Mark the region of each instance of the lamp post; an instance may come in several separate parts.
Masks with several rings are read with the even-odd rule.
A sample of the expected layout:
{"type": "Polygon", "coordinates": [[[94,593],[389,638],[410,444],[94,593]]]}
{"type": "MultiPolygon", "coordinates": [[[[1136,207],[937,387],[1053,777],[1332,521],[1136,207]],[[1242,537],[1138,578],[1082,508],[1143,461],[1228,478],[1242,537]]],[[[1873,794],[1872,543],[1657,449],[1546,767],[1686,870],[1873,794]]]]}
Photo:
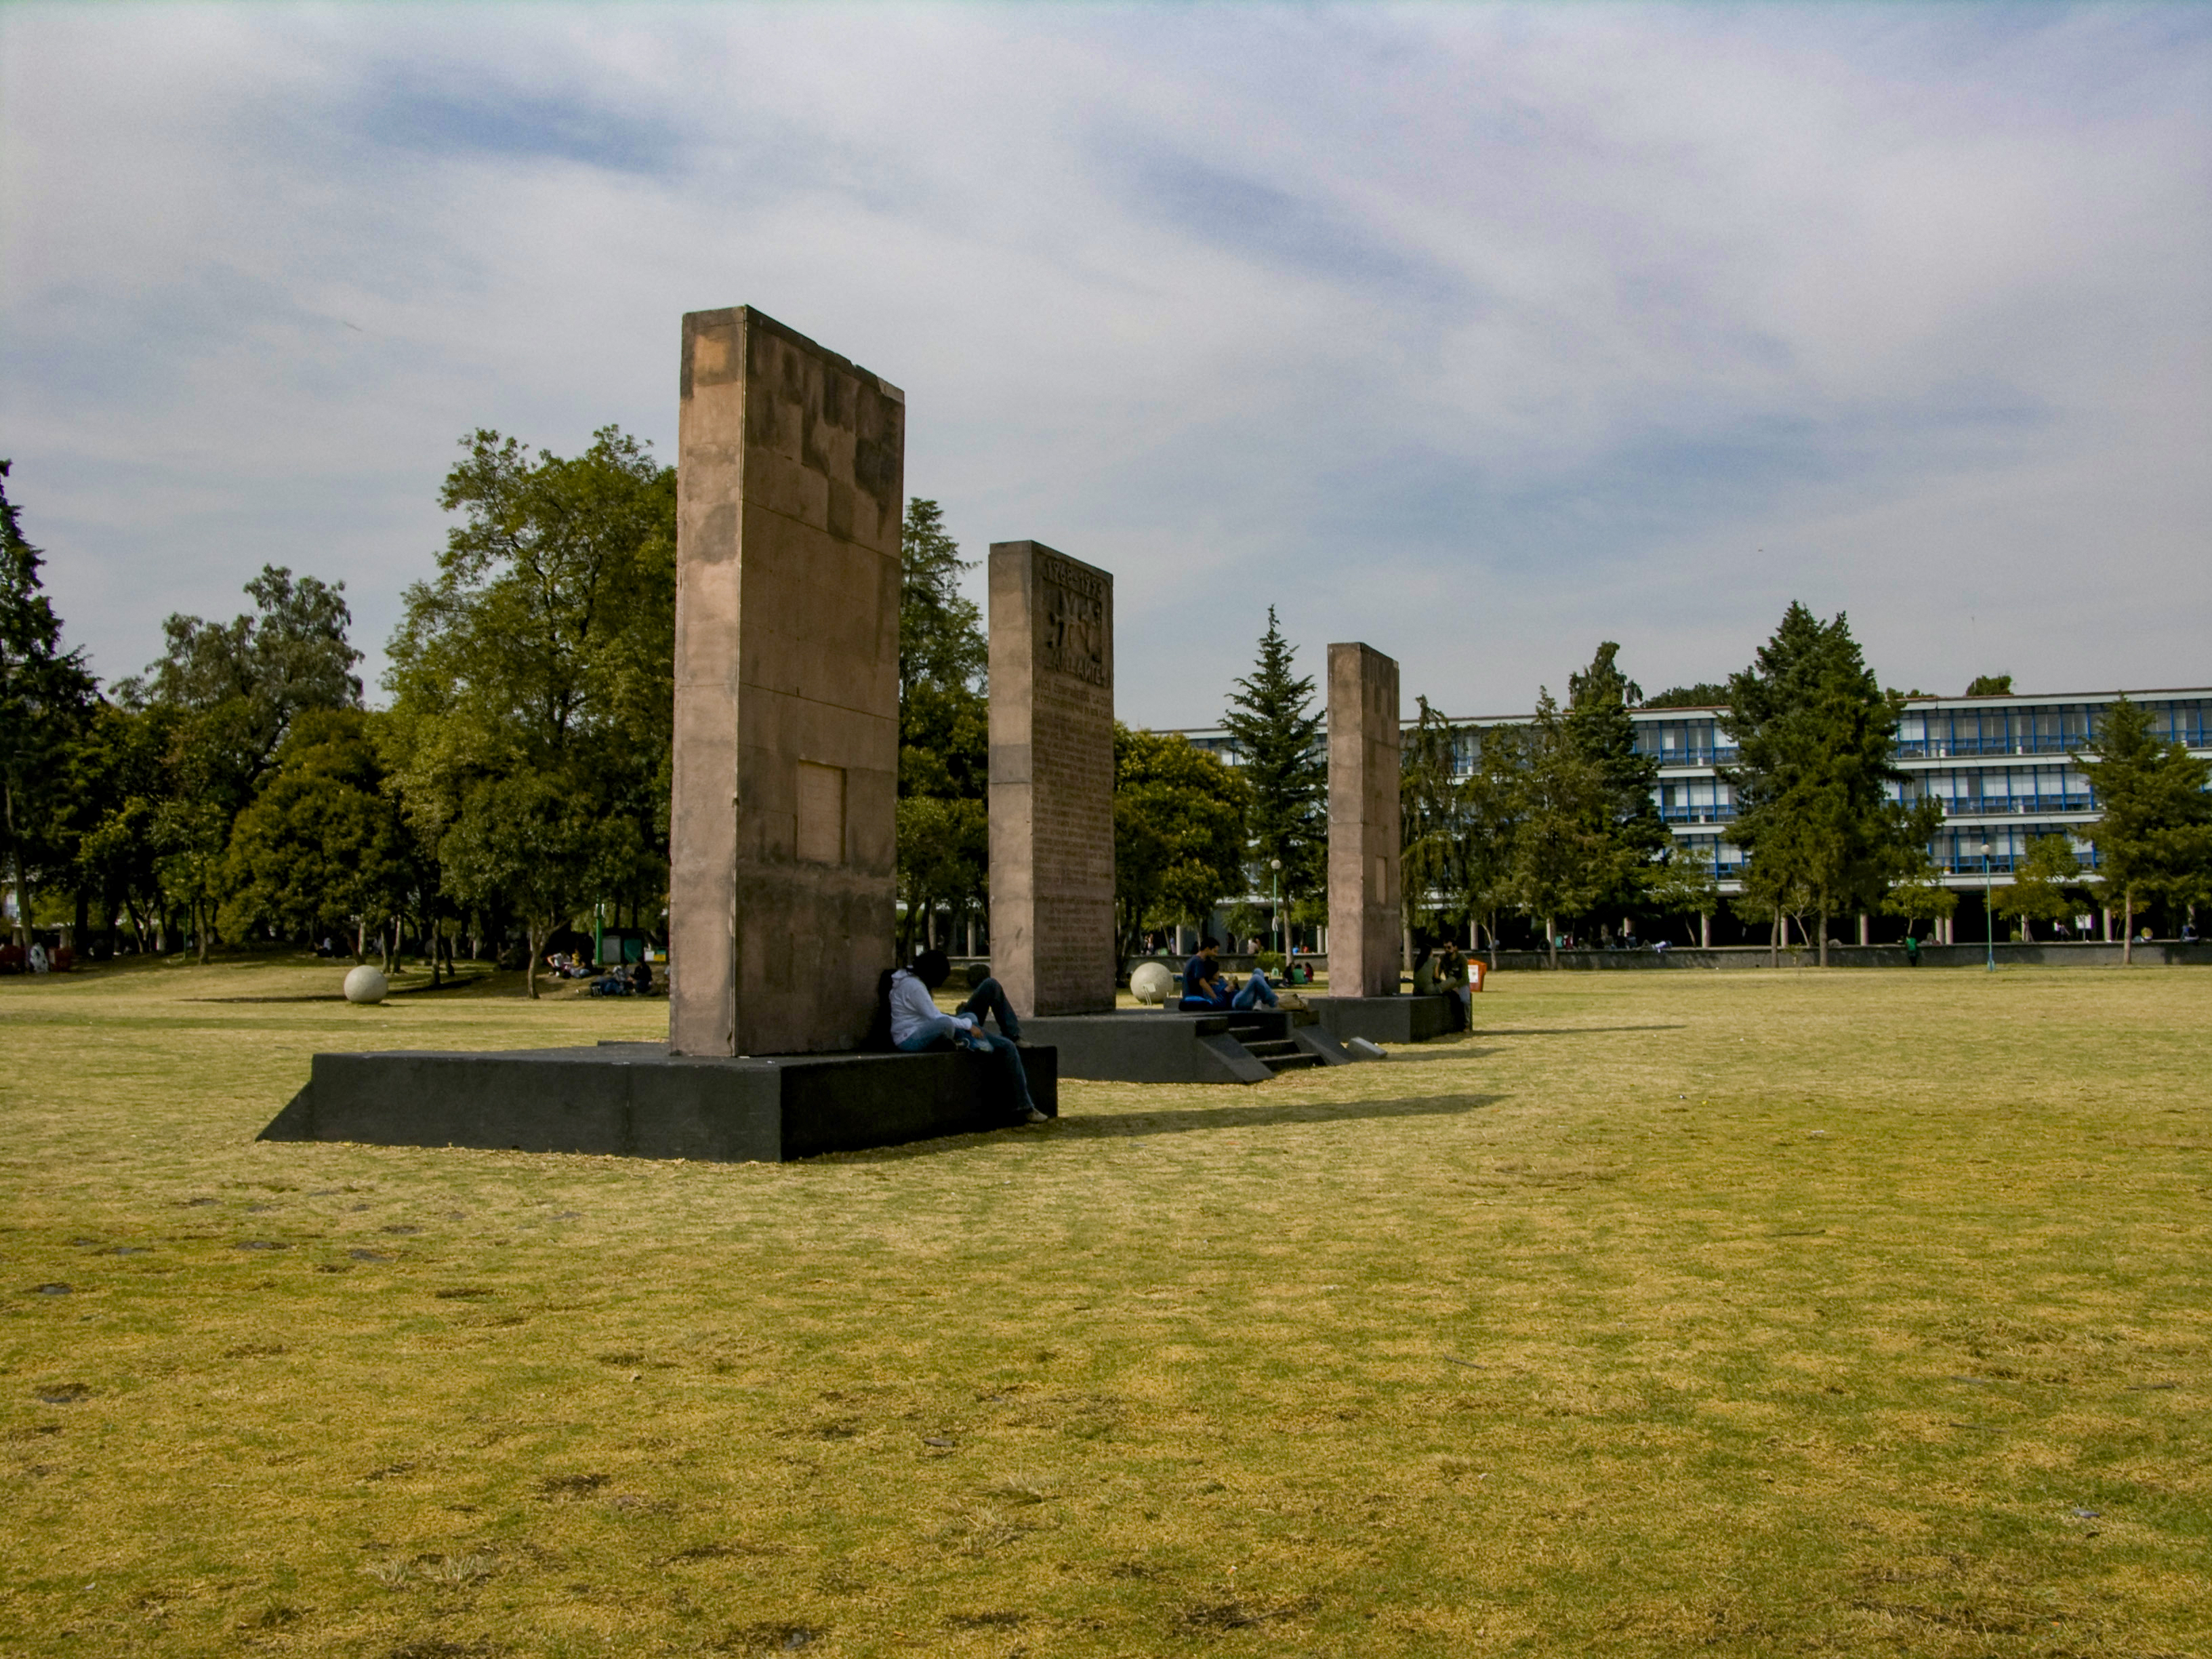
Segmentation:
{"type": "Polygon", "coordinates": [[[1995,971],[1993,890],[1990,860],[1991,844],[1984,839],[1980,847],[1984,871],[1985,900],[1985,935],[1987,941],[1987,971],[1995,971]]]}
{"type": "Polygon", "coordinates": [[[1282,866],[1280,858],[1271,858],[1270,862],[1273,910],[1279,953],[1287,961],[1287,945],[1279,902],[1279,873],[1282,866]]]}

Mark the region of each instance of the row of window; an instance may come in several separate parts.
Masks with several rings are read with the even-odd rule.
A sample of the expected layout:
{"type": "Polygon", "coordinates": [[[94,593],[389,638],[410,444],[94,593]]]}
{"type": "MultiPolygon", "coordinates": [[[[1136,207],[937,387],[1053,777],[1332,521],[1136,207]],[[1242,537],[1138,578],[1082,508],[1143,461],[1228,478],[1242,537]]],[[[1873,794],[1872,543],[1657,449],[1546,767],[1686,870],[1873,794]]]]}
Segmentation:
{"type": "MultiPolygon", "coordinates": [[[[1930,859],[1940,873],[1961,876],[1980,875],[1986,869],[1992,874],[2009,874],[2025,857],[2032,842],[2041,836],[2064,834],[2085,871],[2098,867],[2097,850],[2073,833],[2076,826],[2047,823],[1948,830],[1936,835],[1929,848],[1930,859]]],[[[1717,880],[1740,879],[1747,860],[1744,849],[1717,836],[1688,836],[1676,839],[1677,856],[1703,865],[1717,880]]]]}
{"type": "MultiPolygon", "coordinates": [[[[1909,759],[1990,755],[2064,755],[2089,746],[2106,704],[2081,704],[1957,709],[1911,708],[1902,715],[1898,735],[1898,754],[1909,759]]],[[[1640,719],[1636,721],[1638,750],[1670,766],[1726,764],[1737,757],[1735,745],[1711,717],[1680,719],[1640,719]]],[[[2193,749],[2212,748],[2212,700],[2191,698],[2146,702],[2154,735],[2160,741],[2179,741],[2193,749]]]]}

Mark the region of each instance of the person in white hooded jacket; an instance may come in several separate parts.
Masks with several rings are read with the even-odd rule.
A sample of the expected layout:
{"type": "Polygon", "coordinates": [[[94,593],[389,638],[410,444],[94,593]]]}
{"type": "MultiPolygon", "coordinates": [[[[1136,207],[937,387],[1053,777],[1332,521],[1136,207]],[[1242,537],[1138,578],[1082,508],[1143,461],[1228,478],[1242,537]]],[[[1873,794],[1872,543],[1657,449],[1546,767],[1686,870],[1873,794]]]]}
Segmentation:
{"type": "Polygon", "coordinates": [[[947,1014],[938,1008],[932,994],[950,977],[950,963],[944,951],[932,948],[917,955],[909,965],[891,974],[887,988],[890,1040],[902,1052],[921,1052],[942,1046],[957,1046],[999,1057],[1013,1088],[1023,1121],[1043,1122],[1047,1117],[1033,1104],[1018,1048],[1019,1022],[996,979],[985,978],[956,1013],[947,1014]],[[986,1015],[996,1018],[1001,1035],[982,1029],[986,1015]]]}

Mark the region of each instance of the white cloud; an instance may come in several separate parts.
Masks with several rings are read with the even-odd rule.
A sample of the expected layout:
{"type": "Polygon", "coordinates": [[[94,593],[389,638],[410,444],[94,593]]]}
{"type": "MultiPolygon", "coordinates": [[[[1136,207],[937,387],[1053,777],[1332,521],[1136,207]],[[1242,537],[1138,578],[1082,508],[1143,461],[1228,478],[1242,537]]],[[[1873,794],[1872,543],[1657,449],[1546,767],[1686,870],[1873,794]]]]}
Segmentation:
{"type": "Polygon", "coordinates": [[[2052,688],[2204,680],[2212,423],[2212,26],[2191,10],[1006,9],[13,9],[0,15],[0,173],[7,223],[0,439],[64,617],[110,675],[144,662],[169,609],[227,614],[264,560],[345,578],[372,648],[442,538],[434,495],[458,435],[485,423],[566,450],[610,419],[669,444],[680,312],[750,301],[902,384],[910,398],[908,488],[939,496],[967,545],[1034,535],[1117,571],[1125,713],[1163,724],[1211,720],[1273,601],[1315,667],[1326,640],[1361,636],[1405,660],[1407,685],[1454,709],[1519,708],[1611,636],[1648,687],[1740,666],[1790,598],[1848,611],[1884,677],[1937,690],[1992,668],[2052,688]]]}

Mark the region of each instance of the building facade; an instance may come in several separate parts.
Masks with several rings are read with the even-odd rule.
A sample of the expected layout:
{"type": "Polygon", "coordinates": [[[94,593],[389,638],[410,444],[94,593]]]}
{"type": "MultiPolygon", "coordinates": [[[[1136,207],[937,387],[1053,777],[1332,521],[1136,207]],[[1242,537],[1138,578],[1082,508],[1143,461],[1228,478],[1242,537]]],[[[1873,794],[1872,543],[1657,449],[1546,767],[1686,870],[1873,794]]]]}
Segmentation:
{"type": "MultiPolygon", "coordinates": [[[[1896,763],[1905,775],[1892,798],[1939,800],[1945,817],[1929,853],[1948,885],[1977,895],[1990,878],[2008,875],[2038,836],[2065,833],[2085,868],[2094,869],[2098,859],[2084,832],[2100,816],[2093,789],[2071,756],[2093,745],[2105,708],[2119,695],[2147,709],[2160,739],[2180,742],[2198,757],[2212,760],[2212,688],[2117,692],[1911,698],[1899,725],[1896,763]]],[[[1736,749],[1719,726],[1720,707],[1632,710],[1638,750],[1657,761],[1656,804],[1680,852],[1711,868],[1724,893],[1740,890],[1744,854],[1725,836],[1737,809],[1734,790],[1721,773],[1736,759],[1736,749]]],[[[1451,724],[1468,736],[1459,757],[1462,769],[1471,765],[1482,729],[1528,724],[1533,715],[1456,718],[1451,724]]],[[[1236,764],[1235,743],[1221,727],[1183,731],[1193,744],[1236,764]]]]}

